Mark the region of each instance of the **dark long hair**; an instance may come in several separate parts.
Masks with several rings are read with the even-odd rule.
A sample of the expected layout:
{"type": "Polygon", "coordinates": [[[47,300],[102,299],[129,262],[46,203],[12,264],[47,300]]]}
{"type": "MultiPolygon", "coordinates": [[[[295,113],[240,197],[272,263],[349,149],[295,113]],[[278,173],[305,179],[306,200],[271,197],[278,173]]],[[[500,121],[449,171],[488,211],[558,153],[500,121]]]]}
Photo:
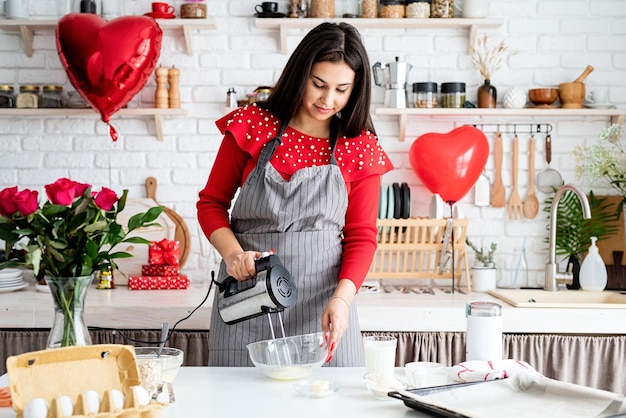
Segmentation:
{"type": "Polygon", "coordinates": [[[290,57],[268,100],[260,105],[271,111],[281,120],[290,120],[297,112],[302,102],[305,89],[308,82],[313,64],[324,61],[337,62],[345,62],[355,73],[355,80],[352,92],[347,104],[341,111],[341,117],[339,121],[339,130],[348,137],[358,136],[365,128],[375,134],[370,114],[371,90],[371,77],[369,60],[359,32],[351,25],[343,22],[335,23],[324,22],[312,29],[302,40],[290,57]]]}

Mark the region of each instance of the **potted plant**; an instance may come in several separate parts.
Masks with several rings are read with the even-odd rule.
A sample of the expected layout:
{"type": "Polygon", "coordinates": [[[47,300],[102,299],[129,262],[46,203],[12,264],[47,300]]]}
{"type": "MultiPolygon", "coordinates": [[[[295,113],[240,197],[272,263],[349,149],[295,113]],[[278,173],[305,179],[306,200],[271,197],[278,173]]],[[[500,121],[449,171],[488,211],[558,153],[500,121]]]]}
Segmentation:
{"type": "Polygon", "coordinates": [[[497,248],[497,244],[493,241],[489,247],[490,248],[479,248],[475,245],[466,236],[466,243],[474,252],[474,262],[472,268],[472,291],[484,292],[495,288],[497,279],[497,271],[494,259],[494,254],[497,248]]]}
{"type": "MultiPolygon", "coordinates": [[[[616,215],[616,208],[605,198],[597,198],[590,190],[589,197],[589,202],[592,218],[584,219],[581,205],[574,193],[567,191],[562,197],[557,208],[556,240],[555,241],[556,255],[568,260],[566,271],[573,272],[573,283],[566,286],[570,289],[580,289],[579,278],[580,265],[582,260],[582,256],[588,249],[591,243],[591,237],[595,236],[599,241],[607,239],[616,234],[618,230],[618,219],[616,215]]],[[[547,198],[544,210],[549,214],[553,198],[547,198]]]]}

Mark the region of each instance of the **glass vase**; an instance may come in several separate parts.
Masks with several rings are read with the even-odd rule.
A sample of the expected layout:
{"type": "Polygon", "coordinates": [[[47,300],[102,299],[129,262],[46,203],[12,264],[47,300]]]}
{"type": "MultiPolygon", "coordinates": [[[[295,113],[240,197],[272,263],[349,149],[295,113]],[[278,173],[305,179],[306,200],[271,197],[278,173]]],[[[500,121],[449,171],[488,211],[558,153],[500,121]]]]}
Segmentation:
{"type": "Polygon", "coordinates": [[[496,108],[497,94],[497,90],[494,86],[490,84],[490,80],[485,80],[483,85],[479,86],[478,91],[478,108],[496,108]]]}
{"type": "Polygon", "coordinates": [[[93,275],[88,276],[74,277],[55,277],[45,276],[46,282],[50,290],[54,304],[54,321],[47,342],[47,348],[56,348],[70,346],[78,346],[91,345],[92,341],[86,325],[83,318],[84,307],[87,291],[93,280],[93,275]]]}

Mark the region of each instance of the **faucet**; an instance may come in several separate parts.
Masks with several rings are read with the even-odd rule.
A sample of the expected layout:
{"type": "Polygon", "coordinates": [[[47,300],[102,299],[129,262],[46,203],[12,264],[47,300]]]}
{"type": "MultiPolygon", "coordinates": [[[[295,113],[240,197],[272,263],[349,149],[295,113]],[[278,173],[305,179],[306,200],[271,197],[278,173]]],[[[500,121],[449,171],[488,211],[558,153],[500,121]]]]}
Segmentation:
{"type": "Polygon", "coordinates": [[[557,208],[560,200],[564,193],[569,190],[576,194],[580,202],[583,212],[584,219],[591,219],[591,212],[588,200],[585,194],[576,186],[565,184],[557,190],[552,201],[550,212],[549,246],[548,261],[545,267],[545,279],[544,290],[549,291],[557,291],[558,287],[557,283],[571,281],[572,276],[572,272],[558,273],[558,266],[556,262],[556,236],[557,214],[557,208]]]}

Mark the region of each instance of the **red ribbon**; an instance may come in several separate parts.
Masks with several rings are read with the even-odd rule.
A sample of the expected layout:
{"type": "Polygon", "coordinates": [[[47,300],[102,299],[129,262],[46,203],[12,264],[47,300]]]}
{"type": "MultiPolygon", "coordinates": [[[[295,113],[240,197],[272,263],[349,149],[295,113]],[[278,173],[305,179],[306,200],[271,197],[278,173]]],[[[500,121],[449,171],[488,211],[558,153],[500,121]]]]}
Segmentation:
{"type": "Polygon", "coordinates": [[[158,242],[154,241],[150,244],[149,251],[149,264],[164,265],[179,265],[180,257],[180,243],[177,241],[172,241],[165,239],[158,242]]]}

